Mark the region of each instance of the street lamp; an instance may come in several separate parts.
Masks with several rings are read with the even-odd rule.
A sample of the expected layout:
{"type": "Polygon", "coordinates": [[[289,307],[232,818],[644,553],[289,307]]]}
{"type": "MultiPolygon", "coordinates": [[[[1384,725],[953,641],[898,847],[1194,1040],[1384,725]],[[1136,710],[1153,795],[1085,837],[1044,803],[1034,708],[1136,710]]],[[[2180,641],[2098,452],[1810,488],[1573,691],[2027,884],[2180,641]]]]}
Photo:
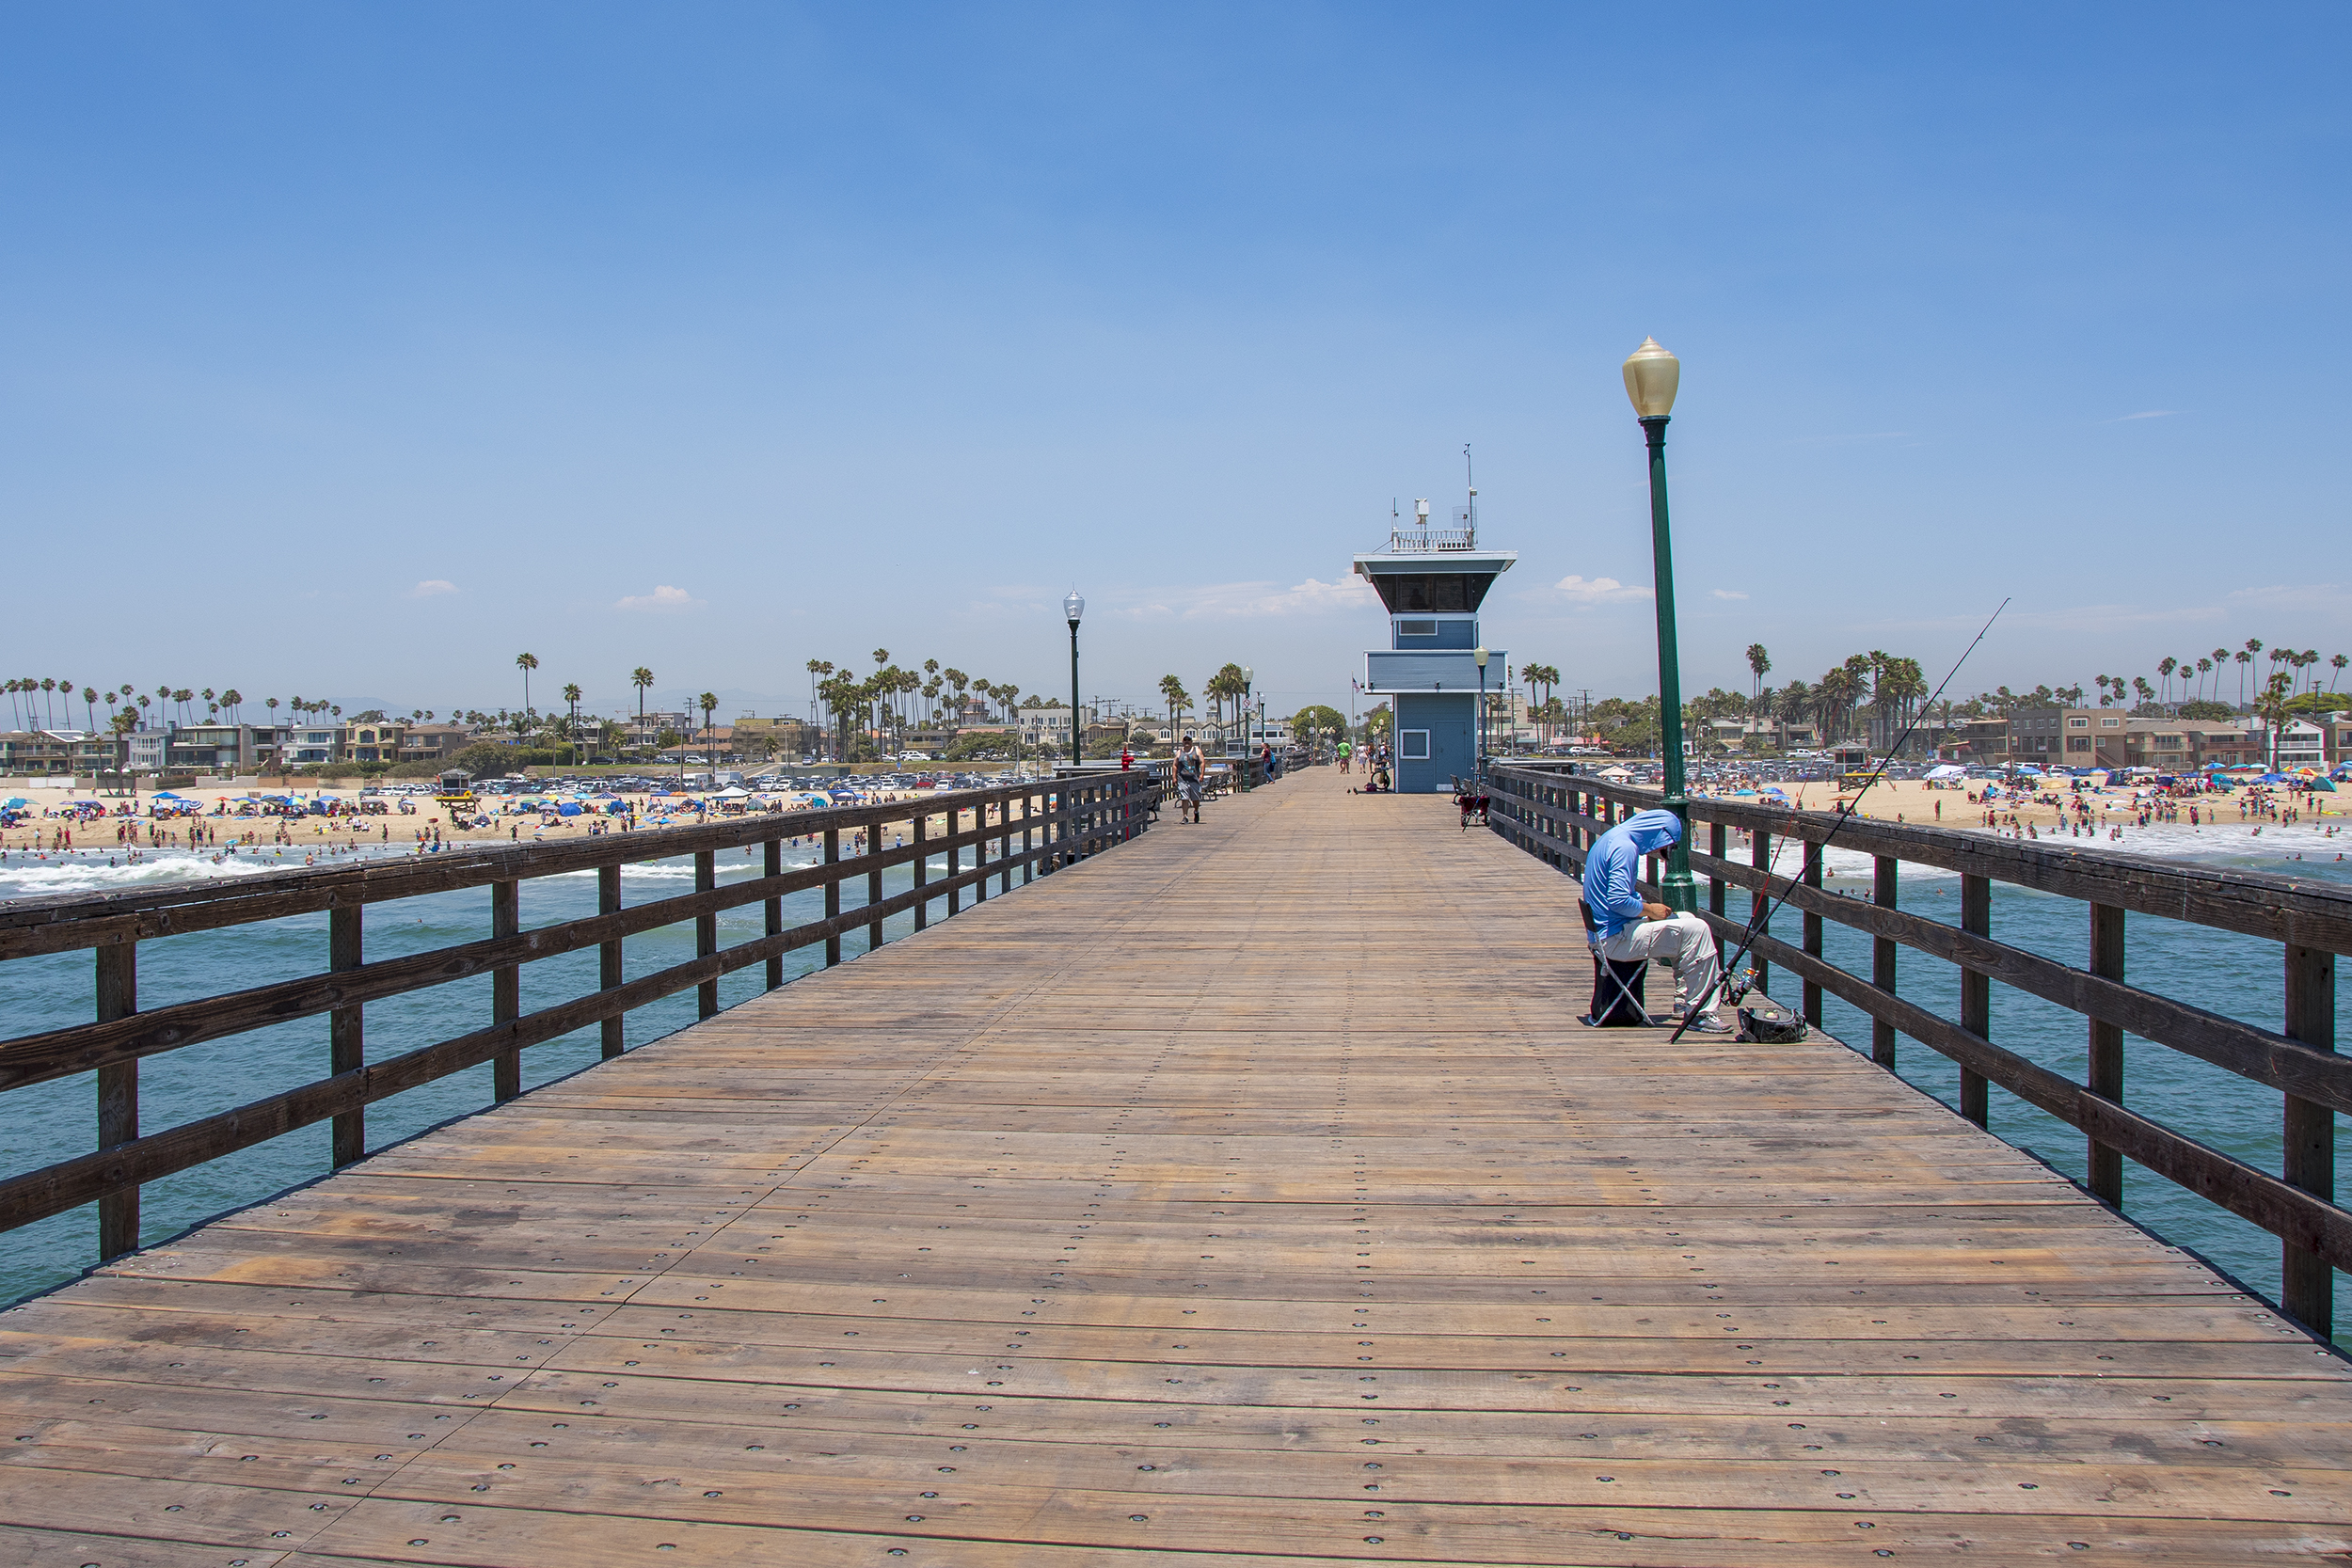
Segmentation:
{"type": "Polygon", "coordinates": [[[1078,632],[1085,602],[1074,589],[1065,598],[1063,606],[1071,636],[1071,669],[1072,689],[1071,711],[1071,762],[1073,767],[1081,760],[1082,732],[1079,716],[1079,661],[1078,632]]]}
{"type": "Polygon", "coordinates": [[[1237,753],[1241,760],[1237,771],[1241,786],[1246,791],[1248,787],[1248,761],[1250,752],[1250,717],[1253,703],[1254,669],[1246,665],[1242,671],[1245,680],[1244,701],[1240,707],[1243,731],[1243,745],[1237,753]]]}
{"type": "Polygon", "coordinates": [[[1647,338],[1623,364],[1624,384],[1647,440],[1654,558],[1654,593],[1660,672],[1660,707],[1664,793],[1661,804],[1681,820],[1682,832],[1669,849],[1661,900],[1675,911],[1695,912],[1695,887],[1689,866],[1690,820],[1685,781],[1664,444],[1664,433],[1678,388],[1679,361],[1653,339],[1647,338]]]}
{"type": "Polygon", "coordinates": [[[1479,675],[1477,750],[1475,764],[1475,779],[1483,786],[1486,763],[1486,675],[1489,658],[1489,650],[1483,643],[1475,648],[1473,656],[1479,675]]]}

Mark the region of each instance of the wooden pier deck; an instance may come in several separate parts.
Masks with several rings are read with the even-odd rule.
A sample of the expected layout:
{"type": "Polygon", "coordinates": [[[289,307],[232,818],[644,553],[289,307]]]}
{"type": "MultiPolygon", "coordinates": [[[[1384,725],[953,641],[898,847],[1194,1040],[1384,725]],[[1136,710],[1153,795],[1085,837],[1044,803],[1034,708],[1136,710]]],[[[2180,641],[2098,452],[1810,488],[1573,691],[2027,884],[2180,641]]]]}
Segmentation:
{"type": "Polygon", "coordinates": [[[1485,832],[1457,833],[1444,799],[1354,798],[1321,769],[1229,802],[860,959],[109,1268],[0,1318],[0,1560],[46,1564],[898,1564],[950,1568],[1155,1563],[1807,1564],[1917,1560],[2231,1562],[2352,1553],[2352,1379],[2343,1362],[2211,1273],[1832,1041],[1769,1047],[1576,1029],[1588,981],[1567,881],[1485,832]]]}

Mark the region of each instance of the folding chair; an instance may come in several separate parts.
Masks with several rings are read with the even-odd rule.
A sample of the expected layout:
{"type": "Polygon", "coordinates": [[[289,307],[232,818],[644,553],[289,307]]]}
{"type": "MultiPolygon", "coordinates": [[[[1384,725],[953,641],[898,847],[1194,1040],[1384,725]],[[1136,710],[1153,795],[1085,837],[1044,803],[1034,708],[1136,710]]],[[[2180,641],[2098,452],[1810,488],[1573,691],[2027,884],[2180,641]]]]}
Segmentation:
{"type": "Polygon", "coordinates": [[[1646,959],[1608,960],[1599,953],[1598,924],[1587,901],[1580,897],[1579,906],[1594,964],[1594,990],[1589,1013],[1579,1021],[1588,1027],[1647,1027],[1655,1024],[1645,1004],[1646,959]]]}

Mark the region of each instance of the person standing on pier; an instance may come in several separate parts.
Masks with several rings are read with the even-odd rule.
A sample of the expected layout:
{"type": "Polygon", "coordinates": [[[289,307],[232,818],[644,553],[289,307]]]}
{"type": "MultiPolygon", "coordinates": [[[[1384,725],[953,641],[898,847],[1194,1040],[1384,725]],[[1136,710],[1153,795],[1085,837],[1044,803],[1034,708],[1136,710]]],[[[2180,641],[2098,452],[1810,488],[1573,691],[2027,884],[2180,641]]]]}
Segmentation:
{"type": "Polygon", "coordinates": [[[1695,997],[1706,997],[1708,1006],[1688,1025],[1692,1032],[1714,1035],[1734,1032],[1711,1008],[1720,991],[1717,950],[1710,928],[1697,915],[1642,899],[1637,885],[1642,857],[1663,850],[1681,837],[1682,821],[1671,812],[1650,808],[1602,832],[1586,856],[1582,895],[1597,923],[1596,943],[1600,956],[1614,962],[1670,958],[1675,969],[1676,1016],[1687,1015],[1695,997]]]}

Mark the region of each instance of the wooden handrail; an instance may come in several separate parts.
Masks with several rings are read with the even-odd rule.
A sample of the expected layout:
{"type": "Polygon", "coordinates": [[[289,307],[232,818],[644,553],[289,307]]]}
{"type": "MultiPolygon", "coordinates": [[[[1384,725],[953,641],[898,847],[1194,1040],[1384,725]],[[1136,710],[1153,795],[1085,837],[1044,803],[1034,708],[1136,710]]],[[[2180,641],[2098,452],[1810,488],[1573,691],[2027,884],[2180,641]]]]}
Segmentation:
{"type": "MultiPolygon", "coordinates": [[[[1722,913],[1721,888],[1750,888],[1752,913],[1775,899],[1804,914],[1806,939],[1802,948],[1762,932],[1752,935],[1752,957],[1786,967],[1804,984],[1806,1017],[1818,1024],[1823,990],[1849,1003],[1873,1021],[1873,1059],[1892,1069],[1895,1033],[1911,1037],[1961,1065],[1963,1116],[1984,1124],[1983,1085],[1996,1083],[2089,1138],[2090,1191],[2121,1206],[2120,1157],[2127,1157],[2280,1237],[2284,1310],[2325,1336],[2331,1326],[2333,1269],[2352,1269],[2352,1213],[2336,1204],[2325,1137],[2307,1132],[2303,1160],[2279,1178],[2122,1106],[2119,1066],[2124,1030],[2282,1093],[2291,1147],[2297,1128],[2328,1129],[2333,1112],[2352,1112],[2352,1058],[2333,1051],[2332,956],[2352,950],[2352,890],[2304,879],[2218,873],[2122,855],[2090,854],[1953,832],[1693,797],[1690,816],[1715,828],[1708,847],[1688,857],[1717,891],[1700,915],[1726,944],[1751,940],[1747,924],[1722,913]],[[2282,942],[2290,1003],[2285,1032],[2272,1031],[2130,985],[2121,978],[2121,924],[2126,910],[2282,942]],[[1979,990],[1995,981],[2083,1015],[2091,1030],[2092,1084],[2079,1085],[1989,1040],[1989,1012],[1979,990]],[[1979,906],[1993,880],[2076,899],[2092,907],[2092,966],[2081,970],[1989,937],[1979,906]],[[1899,995],[1891,953],[1899,944],[1951,963],[1963,971],[1963,1021],[1945,1020],[1899,995]],[[1963,876],[1963,925],[1930,920],[1891,906],[1892,865],[1904,860],[1963,876]],[[1820,846],[1835,842],[1878,862],[1882,896],[1867,902],[1820,889],[1820,846]],[[1869,934],[1877,950],[1870,980],[1849,973],[1820,957],[1823,920],[1869,934]],[[1761,847],[1767,833],[1803,842],[1805,863],[1799,878],[1771,875],[1761,847]],[[1722,852],[1724,828],[1745,830],[1758,851],[1743,865],[1722,852]]],[[[1490,824],[1495,832],[1565,871],[1581,871],[1586,849],[1617,814],[1658,806],[1659,793],[1541,767],[1505,766],[1492,770],[1490,824]]]]}
{"type": "Polygon", "coordinates": [[[100,958],[96,1021],[0,1042],[0,1093],[96,1069],[105,1135],[94,1152],[0,1180],[0,1230],[96,1201],[101,1209],[101,1259],[135,1247],[140,1185],[331,1117],[337,1166],[363,1153],[365,1106],[486,1061],[496,1064],[496,1098],[518,1092],[521,1050],[603,1023],[605,1056],[619,1053],[618,1022],[630,1010],[699,987],[703,1017],[715,1010],[720,977],[765,962],[769,988],[782,985],[784,954],[824,942],[828,964],[841,962],[841,937],[864,927],[870,948],[881,945],[883,921],[913,910],[921,929],[941,898],[954,913],[967,889],[980,901],[993,876],[1004,891],[1141,833],[1159,789],[1144,773],[950,792],[890,805],[840,807],[601,836],[570,844],[510,847],[266,874],[232,884],[19,900],[0,904],[0,959],[95,948],[100,958]],[[142,1135],[137,1127],[137,1066],[143,1057],[324,1013],[334,1021],[331,1075],[176,1127],[142,1135]],[[320,974],[141,1012],[135,1006],[138,941],[320,911],[332,911],[327,968],[320,974]],[[482,940],[370,963],[360,960],[361,911],[367,904],[485,885],[493,890],[493,934],[482,940]],[[491,1025],[368,1064],[358,1049],[366,1004],[485,974],[495,977],[491,1025]],[[513,929],[514,889],[524,879],[592,869],[599,874],[598,913],[526,931],[513,929]],[[516,1003],[520,965],[593,947],[600,952],[597,990],[526,1015],[516,1003]],[[692,854],[697,891],[624,909],[617,895],[622,864],[692,854]],[[623,982],[620,951],[626,937],[691,921],[698,927],[694,958],[623,982]],[[717,852],[755,843],[766,847],[763,875],[723,888],[714,884],[717,852]],[[753,903],[767,906],[762,936],[720,949],[716,915],[753,903]],[[828,895],[825,918],[784,928],[781,898],[821,886],[828,895]],[[827,847],[818,864],[783,870],[782,842],[809,836],[827,847]],[[915,885],[891,897],[879,896],[884,871],[912,863],[915,885]],[[884,848],[879,828],[912,817],[911,842],[884,848]],[[842,832],[868,829],[865,853],[839,857],[842,832]],[[866,901],[842,910],[843,882],[865,878],[866,901]],[[931,837],[928,819],[945,810],[951,831],[931,837]],[[951,871],[933,880],[929,861],[945,851],[951,871]]]}

